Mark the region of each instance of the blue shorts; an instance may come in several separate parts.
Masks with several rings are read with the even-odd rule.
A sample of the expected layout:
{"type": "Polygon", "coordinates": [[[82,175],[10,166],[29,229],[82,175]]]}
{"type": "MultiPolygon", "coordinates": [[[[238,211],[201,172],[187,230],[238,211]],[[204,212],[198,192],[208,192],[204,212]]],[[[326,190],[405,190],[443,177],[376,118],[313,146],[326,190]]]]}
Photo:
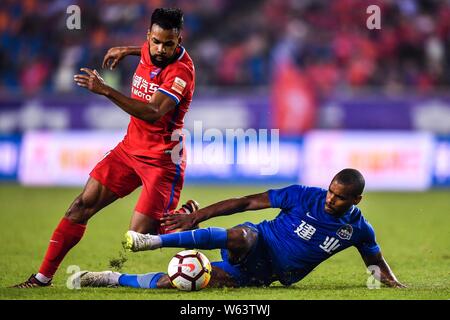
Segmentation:
{"type": "Polygon", "coordinates": [[[244,260],[236,264],[229,261],[228,253],[228,249],[222,249],[221,254],[223,261],[216,262],[212,262],[212,265],[217,267],[223,270],[231,276],[238,286],[242,287],[251,286],[267,286],[278,279],[273,274],[271,257],[270,259],[263,236],[257,225],[247,222],[237,226],[245,226],[257,233],[257,240],[244,260]]]}

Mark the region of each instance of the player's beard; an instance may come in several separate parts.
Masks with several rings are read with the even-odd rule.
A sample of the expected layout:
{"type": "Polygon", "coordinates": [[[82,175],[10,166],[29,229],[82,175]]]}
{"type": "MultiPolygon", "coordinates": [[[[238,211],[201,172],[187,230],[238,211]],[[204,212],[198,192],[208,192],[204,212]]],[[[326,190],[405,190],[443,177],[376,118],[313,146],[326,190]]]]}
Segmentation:
{"type": "Polygon", "coordinates": [[[175,52],[173,56],[168,58],[166,57],[161,57],[164,59],[158,60],[156,59],[156,55],[150,55],[151,61],[153,65],[160,68],[164,68],[165,67],[173,61],[175,56],[175,52]]]}

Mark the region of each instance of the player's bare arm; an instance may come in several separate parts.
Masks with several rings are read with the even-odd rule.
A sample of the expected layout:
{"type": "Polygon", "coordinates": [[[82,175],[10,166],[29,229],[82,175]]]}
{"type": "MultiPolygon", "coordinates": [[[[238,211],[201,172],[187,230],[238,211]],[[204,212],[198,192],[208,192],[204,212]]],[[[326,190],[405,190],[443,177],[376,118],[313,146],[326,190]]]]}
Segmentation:
{"type": "Polygon", "coordinates": [[[78,74],[74,76],[74,80],[78,85],[87,89],[94,93],[106,96],[124,111],[133,116],[142,120],[152,123],[158,120],[165,114],[174,108],[176,105],[175,101],[171,98],[157,91],[153,95],[151,101],[148,103],[142,102],[138,100],[127,97],[118,91],[108,86],[98,73],[96,70],[92,70],[88,68],[81,68],[81,70],[87,74],[78,74]]]}
{"type": "MultiPolygon", "coordinates": [[[[384,258],[381,252],[377,253],[377,254],[369,256],[362,256],[363,259],[367,267],[374,265],[378,267],[380,271],[380,276],[379,274],[380,279],[376,279],[382,283],[390,287],[397,288],[406,288],[406,286],[398,281],[397,279],[384,258]]],[[[377,276],[374,274],[375,278],[377,276]]]]}
{"type": "Polygon", "coordinates": [[[239,198],[234,198],[225,200],[211,205],[199,210],[192,214],[188,215],[183,215],[177,214],[163,217],[161,221],[162,225],[166,226],[168,230],[172,230],[180,228],[184,230],[190,229],[194,226],[203,221],[219,216],[223,216],[246,211],[259,210],[269,208],[271,207],[271,205],[268,192],[258,194],[250,195],[239,198]]]}
{"type": "Polygon", "coordinates": [[[122,47],[114,47],[109,49],[104,58],[102,64],[102,68],[108,68],[112,71],[117,65],[125,56],[130,55],[140,56],[142,47],[138,46],[124,46],[122,47]]]}

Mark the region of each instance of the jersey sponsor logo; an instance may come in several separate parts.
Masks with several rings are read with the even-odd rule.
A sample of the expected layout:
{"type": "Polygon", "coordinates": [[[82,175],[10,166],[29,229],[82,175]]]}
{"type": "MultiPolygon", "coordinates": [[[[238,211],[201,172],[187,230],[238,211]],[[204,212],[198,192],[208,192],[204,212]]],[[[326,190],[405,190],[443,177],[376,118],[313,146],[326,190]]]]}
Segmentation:
{"type": "Polygon", "coordinates": [[[337,232],[336,233],[339,237],[340,238],[344,240],[350,240],[351,237],[353,233],[353,229],[351,225],[347,224],[339,228],[337,232]]]}
{"type": "Polygon", "coordinates": [[[138,97],[147,101],[150,101],[152,96],[157,90],[159,87],[159,85],[151,82],[149,82],[144,78],[140,76],[135,73],[133,77],[131,92],[136,97],[138,97]]]}
{"type": "Polygon", "coordinates": [[[180,94],[182,94],[183,91],[186,86],[187,82],[182,79],[178,77],[175,77],[174,81],[172,85],[171,89],[180,94]]]}
{"type": "Polygon", "coordinates": [[[306,216],[312,219],[317,221],[317,219],[312,216],[311,215],[309,211],[308,213],[307,211],[306,216]]]}
{"type": "Polygon", "coordinates": [[[137,97],[144,99],[147,101],[150,101],[152,96],[153,95],[147,94],[146,94],[136,89],[137,88],[132,88],[132,94],[137,97]]]}
{"type": "Polygon", "coordinates": [[[316,231],[316,228],[309,224],[308,224],[303,220],[301,220],[301,224],[298,226],[294,232],[301,238],[305,240],[309,241],[316,231]]]}
{"type": "Polygon", "coordinates": [[[320,248],[329,254],[332,254],[339,246],[340,248],[339,239],[334,239],[336,238],[332,237],[331,238],[327,236],[323,243],[319,246],[320,248]]]}
{"type": "Polygon", "coordinates": [[[152,94],[156,92],[159,87],[159,85],[154,83],[149,82],[144,78],[140,76],[139,76],[135,73],[133,77],[132,86],[136,90],[141,92],[144,94],[152,94]]]}

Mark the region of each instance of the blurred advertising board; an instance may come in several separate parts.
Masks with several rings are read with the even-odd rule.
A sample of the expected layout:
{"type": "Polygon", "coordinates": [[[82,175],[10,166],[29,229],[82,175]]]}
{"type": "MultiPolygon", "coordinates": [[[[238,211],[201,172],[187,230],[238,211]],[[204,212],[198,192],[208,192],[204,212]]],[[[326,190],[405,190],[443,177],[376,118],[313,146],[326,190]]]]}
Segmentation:
{"type": "MultiPolygon", "coordinates": [[[[188,160],[185,179],[186,184],[204,183],[231,184],[288,184],[299,183],[327,188],[332,176],[340,170],[347,167],[357,168],[365,175],[367,190],[423,190],[433,186],[450,186],[450,137],[436,138],[428,133],[418,133],[387,131],[314,131],[301,138],[289,138],[269,139],[266,144],[261,144],[261,134],[258,141],[251,141],[234,139],[231,143],[224,137],[213,142],[203,136],[199,141],[186,141],[188,160]]],[[[33,131],[20,136],[0,136],[0,180],[17,180],[26,185],[83,185],[86,181],[89,173],[98,161],[123,138],[123,132],[113,131],[93,131],[47,132],[33,131]]]]}
{"type": "Polygon", "coordinates": [[[436,139],[436,145],[434,157],[435,163],[433,170],[433,184],[436,186],[450,186],[450,137],[444,138],[445,137],[440,137],[436,139]]]}
{"type": "Polygon", "coordinates": [[[29,132],[23,135],[21,158],[19,166],[19,180],[22,184],[29,185],[81,185],[85,183],[89,173],[98,161],[100,161],[107,152],[116,146],[119,141],[123,138],[123,132],[103,132],[73,131],[71,132],[29,132]]]}
{"type": "Polygon", "coordinates": [[[187,144],[187,158],[186,183],[216,183],[225,184],[248,183],[266,184],[273,183],[297,183],[300,170],[302,156],[301,139],[285,139],[276,143],[268,142],[267,145],[255,142],[251,142],[235,141],[229,149],[225,143],[212,148],[212,145],[203,142],[201,150],[196,144],[192,145],[187,144]]]}
{"type": "Polygon", "coordinates": [[[20,149],[21,137],[18,135],[0,135],[0,181],[15,181],[17,178],[18,165],[20,153],[20,149]]]}
{"type": "Polygon", "coordinates": [[[351,167],[360,170],[366,179],[366,190],[424,190],[430,187],[432,182],[433,153],[434,149],[434,138],[431,134],[393,131],[316,131],[308,134],[304,141],[304,164],[301,174],[301,183],[309,185],[315,185],[327,188],[332,177],[343,168],[351,167]]]}
{"type": "MultiPolygon", "coordinates": [[[[185,179],[186,183],[295,183],[298,179],[301,156],[301,139],[293,139],[280,142],[276,139],[264,141],[241,141],[235,138],[228,140],[223,135],[222,139],[207,142],[205,136],[199,141],[186,141],[188,159],[185,179]]],[[[26,185],[82,185],[86,182],[89,173],[98,161],[124,137],[122,132],[85,131],[75,132],[29,132],[24,135],[23,140],[19,174],[19,181],[26,185]]]]}

